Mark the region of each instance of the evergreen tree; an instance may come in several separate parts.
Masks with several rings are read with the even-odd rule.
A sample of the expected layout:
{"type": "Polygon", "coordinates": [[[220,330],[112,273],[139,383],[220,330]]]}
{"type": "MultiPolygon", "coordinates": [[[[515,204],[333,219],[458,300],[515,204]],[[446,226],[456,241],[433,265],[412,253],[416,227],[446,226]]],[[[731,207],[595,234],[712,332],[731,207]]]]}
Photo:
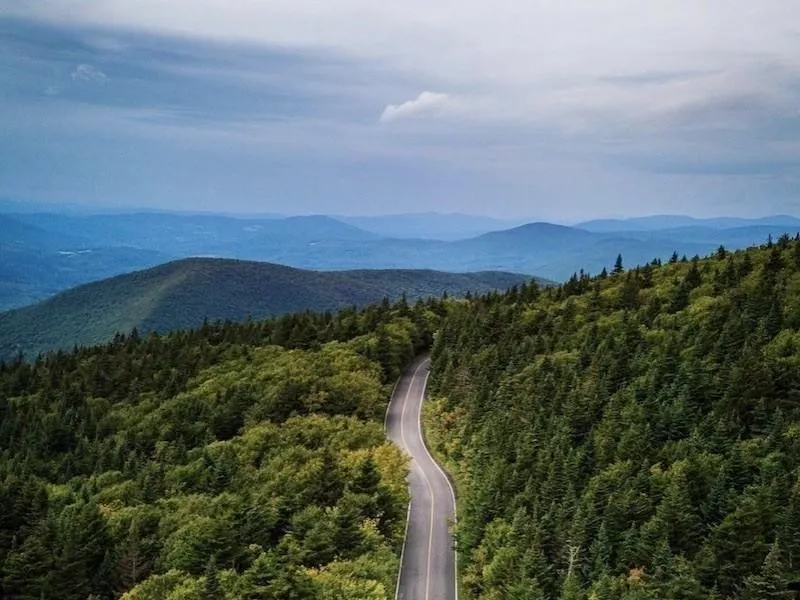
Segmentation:
{"type": "Polygon", "coordinates": [[[212,557],[209,561],[205,569],[203,595],[204,600],[218,600],[223,598],[222,590],[218,578],[218,571],[215,559],[212,557]]]}
{"type": "Polygon", "coordinates": [[[775,541],[765,559],[759,574],[747,577],[742,594],[743,600],[763,600],[784,598],[788,600],[795,596],[794,592],[788,590],[788,585],[781,557],[780,545],[775,541]]]}
{"type": "Polygon", "coordinates": [[[619,274],[623,272],[624,270],[622,254],[618,254],[614,265],[613,272],[615,274],[619,274]]]}

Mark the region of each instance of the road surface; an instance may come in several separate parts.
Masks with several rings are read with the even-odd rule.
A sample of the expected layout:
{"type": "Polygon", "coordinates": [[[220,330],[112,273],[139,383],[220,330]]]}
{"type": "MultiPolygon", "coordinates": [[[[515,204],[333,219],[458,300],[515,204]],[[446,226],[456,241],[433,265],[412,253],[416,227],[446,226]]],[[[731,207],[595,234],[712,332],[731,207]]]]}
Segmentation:
{"type": "Polygon", "coordinates": [[[416,360],[404,371],[395,389],[386,414],[386,428],[389,438],[411,456],[409,483],[411,502],[396,594],[397,600],[457,600],[456,577],[456,552],[451,527],[455,517],[455,500],[452,488],[444,472],[433,459],[424,444],[421,431],[420,414],[427,383],[429,360],[423,357],[416,360]]]}

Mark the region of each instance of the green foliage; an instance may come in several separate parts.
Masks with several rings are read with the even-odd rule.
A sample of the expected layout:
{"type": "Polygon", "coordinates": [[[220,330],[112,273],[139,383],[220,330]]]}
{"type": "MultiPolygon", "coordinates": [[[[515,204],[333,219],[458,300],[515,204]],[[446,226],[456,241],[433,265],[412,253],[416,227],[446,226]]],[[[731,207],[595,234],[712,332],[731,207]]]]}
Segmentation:
{"type": "Polygon", "coordinates": [[[406,460],[399,450],[385,440],[382,423],[393,374],[431,340],[431,327],[445,307],[433,301],[345,310],[337,315],[307,313],[259,323],[205,325],[200,329],[169,334],[119,336],[109,345],[51,354],[34,362],[0,363],[0,593],[3,598],[170,600],[206,600],[210,598],[386,599],[394,588],[407,504],[406,460]]]}
{"type": "Polygon", "coordinates": [[[771,547],[758,574],[748,576],[745,581],[744,590],[742,596],[744,600],[763,600],[783,598],[788,599],[793,597],[794,593],[787,590],[787,579],[781,556],[780,545],[776,541],[771,547]]]}
{"type": "MultiPolygon", "coordinates": [[[[458,297],[470,292],[484,293],[490,290],[503,289],[526,281],[530,277],[502,272],[453,273],[425,270],[375,270],[320,272],[297,269],[275,264],[221,259],[196,258],[177,261],[73,288],[38,304],[0,314],[0,360],[14,359],[20,352],[33,359],[39,352],[107,342],[118,333],[126,334],[136,328],[140,334],[152,331],[163,332],[199,326],[205,321],[243,321],[309,310],[321,312],[380,302],[383,297],[393,300],[439,297],[446,292],[458,297]]],[[[306,331],[304,339],[295,331],[292,341],[296,346],[318,340],[313,331],[306,331]]]]}
{"type": "Polygon", "coordinates": [[[798,578],[800,459],[800,260],[800,242],[787,239],[739,253],[721,250],[708,259],[658,261],[623,272],[620,258],[614,276],[577,275],[558,289],[527,288],[452,305],[434,344],[431,384],[436,398],[428,424],[453,470],[461,494],[458,535],[464,585],[470,599],[517,598],[526,590],[535,597],[612,599],[665,598],[683,599],[792,597],[787,585],[798,578]]]}

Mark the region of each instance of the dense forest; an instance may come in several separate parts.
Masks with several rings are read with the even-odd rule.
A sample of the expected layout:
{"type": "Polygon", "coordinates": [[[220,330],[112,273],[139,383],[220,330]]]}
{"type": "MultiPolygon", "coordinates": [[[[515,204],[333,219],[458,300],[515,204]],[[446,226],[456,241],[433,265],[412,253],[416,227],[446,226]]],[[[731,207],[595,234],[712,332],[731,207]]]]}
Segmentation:
{"type": "Polygon", "coordinates": [[[0,360],[11,360],[21,353],[30,358],[47,351],[104,343],[112,339],[116,332],[127,332],[136,328],[140,333],[169,331],[199,327],[205,321],[229,320],[236,322],[260,319],[308,310],[317,312],[334,311],[354,306],[361,307],[379,302],[386,297],[396,301],[404,296],[411,302],[419,298],[440,297],[446,292],[452,296],[501,290],[529,280],[529,276],[501,272],[451,273],[423,270],[374,270],[323,272],[303,270],[275,264],[225,259],[193,258],[173,262],[72,288],[36,304],[0,314],[0,360]]]}
{"type": "Polygon", "coordinates": [[[165,335],[119,335],[107,345],[49,354],[34,361],[0,365],[0,598],[45,599],[207,600],[223,598],[332,600],[342,598],[382,600],[393,596],[407,505],[406,458],[383,437],[382,420],[391,385],[403,364],[431,342],[432,324],[441,316],[442,302],[402,302],[331,314],[306,313],[249,324],[222,323],[165,335]]]}
{"type": "Polygon", "coordinates": [[[719,250],[708,259],[678,257],[625,270],[621,256],[613,270],[594,277],[578,273],[561,287],[543,288],[533,283],[478,297],[390,303],[332,313],[303,313],[243,324],[224,322],[166,334],[131,332],[105,344],[0,365],[0,597],[13,599],[176,600],[239,599],[381,600],[393,597],[406,511],[406,458],[384,438],[381,422],[391,386],[410,357],[432,346],[431,396],[425,416],[428,439],[453,473],[459,496],[458,549],[463,593],[475,600],[749,600],[794,597],[800,578],[800,240],[783,237],[747,251],[719,250]]]}
{"type": "Polygon", "coordinates": [[[758,248],[732,253],[723,248],[706,260],[677,257],[624,271],[621,257],[612,272],[595,277],[578,274],[557,290],[523,286],[504,295],[493,294],[467,303],[453,304],[433,347],[432,394],[425,425],[458,482],[460,511],[457,532],[464,589],[468,598],[487,600],[666,599],[685,600],[794,598],[800,575],[800,241],[785,236],[758,248]]]}

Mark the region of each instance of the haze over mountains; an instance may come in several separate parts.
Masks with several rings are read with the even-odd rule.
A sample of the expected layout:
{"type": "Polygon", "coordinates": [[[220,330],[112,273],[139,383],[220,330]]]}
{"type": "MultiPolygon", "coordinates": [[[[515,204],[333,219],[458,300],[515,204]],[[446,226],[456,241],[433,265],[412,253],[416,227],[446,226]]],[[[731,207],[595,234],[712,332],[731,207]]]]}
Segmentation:
{"type": "Polygon", "coordinates": [[[683,228],[701,228],[719,230],[762,226],[795,227],[800,223],[800,219],[787,215],[775,215],[758,218],[725,217],[709,218],[698,218],[682,215],[651,215],[653,216],[626,218],[622,219],[597,219],[576,224],[575,227],[595,232],[638,231],[658,231],[673,230],[683,228]]]}
{"type": "Polygon", "coordinates": [[[91,214],[74,212],[22,212],[17,204],[4,204],[15,211],[0,214],[0,310],[24,306],[74,286],[187,257],[204,256],[269,262],[313,270],[376,269],[431,269],[456,272],[495,270],[520,273],[562,282],[581,269],[594,273],[610,267],[619,253],[627,265],[643,264],[656,257],[667,258],[674,252],[690,256],[707,254],[721,245],[731,248],[742,248],[782,234],[800,232],[800,219],[786,215],[755,219],[729,218],[702,220],[670,215],[622,220],[589,221],[572,227],[538,222],[508,228],[509,223],[479,216],[430,214],[358,217],[303,216],[276,218],[157,212],[91,214]]]}
{"type": "Polygon", "coordinates": [[[335,216],[338,220],[384,236],[405,239],[428,239],[446,241],[452,241],[477,236],[487,232],[512,228],[527,223],[526,219],[495,219],[490,217],[453,213],[445,214],[434,212],[401,214],[357,217],[335,216]]]}

